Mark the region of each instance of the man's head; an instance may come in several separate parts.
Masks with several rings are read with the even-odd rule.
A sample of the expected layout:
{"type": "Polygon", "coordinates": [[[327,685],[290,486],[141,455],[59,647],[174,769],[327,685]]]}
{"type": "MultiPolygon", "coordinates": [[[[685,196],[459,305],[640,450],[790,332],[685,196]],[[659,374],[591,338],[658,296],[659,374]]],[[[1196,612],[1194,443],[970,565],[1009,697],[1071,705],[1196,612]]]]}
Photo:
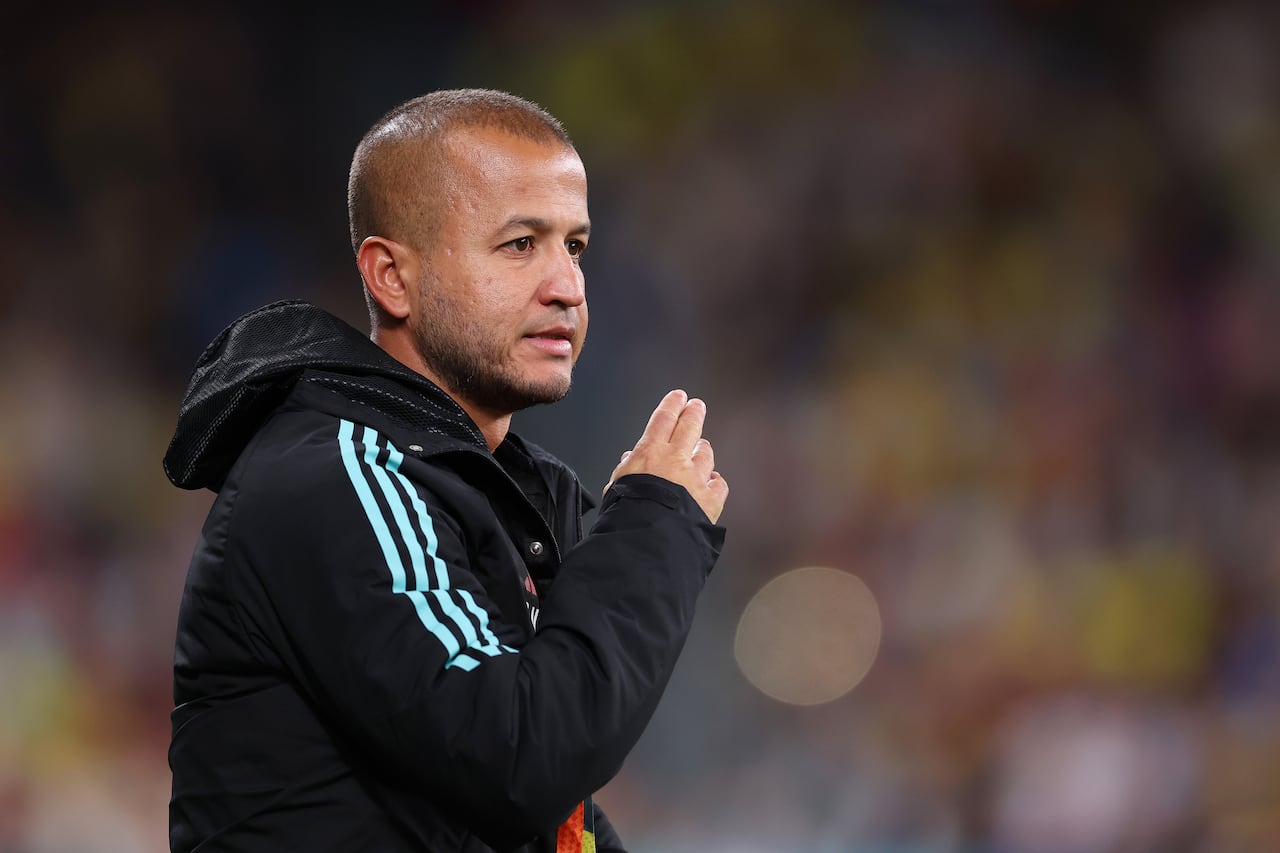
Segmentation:
{"type": "Polygon", "coordinates": [[[352,245],[357,254],[364,239],[375,235],[406,242],[430,240],[438,226],[454,179],[446,161],[444,143],[455,130],[490,128],[529,140],[573,150],[573,143],[560,122],[536,104],[504,92],[476,89],[435,91],[400,104],[378,120],[357,145],[349,174],[348,207],[352,245]]]}
{"type": "Polygon", "coordinates": [[[437,382],[474,416],[498,416],[564,396],[586,330],[587,316],[579,258],[589,231],[585,171],[561,124],[537,106],[507,94],[480,90],[434,92],[401,105],[378,121],[357,146],[351,169],[348,198],[352,241],[369,302],[374,339],[397,358],[437,382]]]}

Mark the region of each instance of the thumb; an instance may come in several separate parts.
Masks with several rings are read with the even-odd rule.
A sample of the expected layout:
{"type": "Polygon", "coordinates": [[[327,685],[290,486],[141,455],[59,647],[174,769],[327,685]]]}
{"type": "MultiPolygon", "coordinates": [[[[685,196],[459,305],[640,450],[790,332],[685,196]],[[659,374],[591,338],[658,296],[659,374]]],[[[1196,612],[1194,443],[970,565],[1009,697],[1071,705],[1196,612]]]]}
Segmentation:
{"type": "Polygon", "coordinates": [[[627,460],[632,455],[632,451],[629,450],[622,453],[620,460],[611,475],[608,481],[605,485],[602,494],[606,493],[616,480],[618,475],[618,470],[627,460]]]}

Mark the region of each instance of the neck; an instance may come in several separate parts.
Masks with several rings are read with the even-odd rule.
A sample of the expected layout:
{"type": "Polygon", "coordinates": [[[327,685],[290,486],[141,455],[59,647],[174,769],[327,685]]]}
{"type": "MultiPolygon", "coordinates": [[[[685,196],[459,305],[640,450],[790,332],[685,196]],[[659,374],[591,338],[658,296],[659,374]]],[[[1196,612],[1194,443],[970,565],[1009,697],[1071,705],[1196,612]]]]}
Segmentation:
{"type": "Polygon", "coordinates": [[[445,388],[444,390],[462,407],[477,425],[485,439],[491,453],[503,442],[510,428],[511,414],[495,415],[488,415],[481,410],[477,409],[445,388]]]}
{"type": "Polygon", "coordinates": [[[411,342],[401,335],[389,334],[375,330],[371,336],[372,341],[398,361],[438,386],[462,408],[480,430],[491,453],[504,440],[509,430],[512,414],[508,412],[496,413],[474,404],[446,384],[426,363],[411,342]]]}

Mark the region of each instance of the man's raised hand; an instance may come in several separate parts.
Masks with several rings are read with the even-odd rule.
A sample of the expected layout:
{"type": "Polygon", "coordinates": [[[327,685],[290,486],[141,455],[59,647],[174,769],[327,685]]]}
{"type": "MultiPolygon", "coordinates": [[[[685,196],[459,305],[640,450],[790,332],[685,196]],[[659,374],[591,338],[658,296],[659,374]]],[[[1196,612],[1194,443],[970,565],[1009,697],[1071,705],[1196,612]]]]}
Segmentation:
{"type": "Polygon", "coordinates": [[[714,468],[714,455],[711,443],[701,436],[707,410],[704,402],[697,398],[689,399],[684,391],[674,389],[664,397],[652,414],[642,436],[632,450],[625,452],[612,474],[605,491],[621,476],[640,473],[650,474],[683,486],[690,494],[713,523],[717,521],[723,509],[728,493],[728,484],[714,468]]]}

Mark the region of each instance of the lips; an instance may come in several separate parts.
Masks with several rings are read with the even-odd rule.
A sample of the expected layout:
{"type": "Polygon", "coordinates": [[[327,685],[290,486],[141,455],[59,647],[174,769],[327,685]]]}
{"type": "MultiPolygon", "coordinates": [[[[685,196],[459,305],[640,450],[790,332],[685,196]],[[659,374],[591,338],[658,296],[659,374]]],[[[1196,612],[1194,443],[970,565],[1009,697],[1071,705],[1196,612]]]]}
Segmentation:
{"type": "Polygon", "coordinates": [[[528,334],[523,337],[537,348],[552,356],[571,356],[573,349],[573,341],[576,331],[575,327],[568,325],[555,325],[528,334]]]}
{"type": "Polygon", "coordinates": [[[528,333],[525,337],[530,338],[572,341],[576,332],[575,326],[567,325],[556,325],[534,332],[528,333]]]}

